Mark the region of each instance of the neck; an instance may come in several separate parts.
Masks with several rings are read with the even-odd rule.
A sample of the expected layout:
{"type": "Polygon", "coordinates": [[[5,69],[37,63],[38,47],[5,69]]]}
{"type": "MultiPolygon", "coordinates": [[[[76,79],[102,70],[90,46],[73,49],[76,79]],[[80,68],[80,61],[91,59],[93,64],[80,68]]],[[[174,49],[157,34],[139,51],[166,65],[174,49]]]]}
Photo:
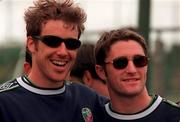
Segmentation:
{"type": "Polygon", "coordinates": [[[125,96],[119,96],[115,98],[117,99],[111,98],[112,109],[117,112],[119,113],[128,114],[132,114],[137,113],[143,110],[149,106],[151,102],[152,99],[148,94],[146,89],[144,92],[138,95],[130,96],[129,97],[125,96]]]}
{"type": "Polygon", "coordinates": [[[28,78],[30,79],[32,84],[38,87],[43,88],[59,88],[63,86],[64,82],[65,81],[56,81],[47,77],[46,77],[40,73],[38,72],[34,72],[32,68],[32,71],[28,74],[28,78]]]}

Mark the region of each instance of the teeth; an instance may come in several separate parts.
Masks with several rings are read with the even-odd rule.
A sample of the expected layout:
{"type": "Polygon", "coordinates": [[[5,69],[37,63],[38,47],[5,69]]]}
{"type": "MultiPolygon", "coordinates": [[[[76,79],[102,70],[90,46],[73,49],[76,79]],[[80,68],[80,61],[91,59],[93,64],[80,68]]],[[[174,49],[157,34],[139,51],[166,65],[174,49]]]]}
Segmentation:
{"type": "Polygon", "coordinates": [[[127,82],[131,82],[135,80],[126,80],[127,82]]]}
{"type": "Polygon", "coordinates": [[[56,65],[61,66],[65,65],[67,63],[64,61],[54,61],[56,60],[52,61],[52,63],[56,65]]]}
{"type": "Polygon", "coordinates": [[[138,80],[136,79],[130,79],[128,80],[128,79],[124,81],[130,82],[138,80]]]}

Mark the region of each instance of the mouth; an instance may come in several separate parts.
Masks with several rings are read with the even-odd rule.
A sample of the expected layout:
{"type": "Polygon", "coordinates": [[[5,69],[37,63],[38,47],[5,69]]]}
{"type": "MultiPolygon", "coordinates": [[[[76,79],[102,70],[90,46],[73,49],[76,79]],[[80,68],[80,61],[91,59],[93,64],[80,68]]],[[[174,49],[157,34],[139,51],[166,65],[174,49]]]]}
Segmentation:
{"type": "Polygon", "coordinates": [[[65,61],[55,60],[51,60],[52,64],[54,64],[56,66],[61,66],[59,67],[65,66],[68,62],[69,61],[65,61]]]}
{"type": "Polygon", "coordinates": [[[129,79],[124,79],[121,81],[128,82],[134,82],[140,80],[137,78],[127,78],[129,79]]]}

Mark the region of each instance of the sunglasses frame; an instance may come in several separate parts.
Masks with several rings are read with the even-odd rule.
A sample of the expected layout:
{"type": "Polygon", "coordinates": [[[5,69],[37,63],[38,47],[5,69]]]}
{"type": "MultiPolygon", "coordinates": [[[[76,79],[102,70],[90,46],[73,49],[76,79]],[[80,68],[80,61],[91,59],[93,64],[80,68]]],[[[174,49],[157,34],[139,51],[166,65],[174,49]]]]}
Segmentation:
{"type": "Polygon", "coordinates": [[[140,68],[148,65],[149,60],[151,60],[146,56],[140,55],[137,55],[133,56],[130,60],[130,58],[124,56],[120,57],[118,57],[116,58],[111,61],[105,61],[105,64],[111,63],[115,69],[121,69],[119,70],[124,69],[128,66],[128,62],[131,61],[132,61],[134,65],[136,68],[140,68]],[[121,60],[121,64],[122,62],[125,64],[119,65],[118,60],[121,60]],[[138,62],[137,62],[140,58],[142,60],[138,62]],[[125,62],[123,62],[124,59],[125,62]],[[139,64],[140,63],[142,64],[139,64]]]}
{"type": "Polygon", "coordinates": [[[77,39],[72,38],[68,38],[64,39],[60,37],[52,35],[45,35],[43,36],[32,36],[32,38],[36,40],[40,40],[42,42],[47,46],[52,48],[56,48],[63,42],[65,44],[66,48],[70,50],[74,50],[79,48],[81,44],[81,41],[77,39]]]}

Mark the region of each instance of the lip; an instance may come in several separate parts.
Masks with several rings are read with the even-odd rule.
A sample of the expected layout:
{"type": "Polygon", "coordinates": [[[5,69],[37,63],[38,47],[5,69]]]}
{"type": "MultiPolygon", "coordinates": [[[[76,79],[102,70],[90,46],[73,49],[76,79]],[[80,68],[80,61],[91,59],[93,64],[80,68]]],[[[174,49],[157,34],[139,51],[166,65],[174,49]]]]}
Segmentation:
{"type": "Polygon", "coordinates": [[[64,61],[56,60],[51,60],[52,63],[57,66],[65,66],[66,65],[68,61],[64,61]]]}
{"type": "Polygon", "coordinates": [[[69,61],[65,60],[61,60],[51,59],[50,61],[54,68],[58,70],[65,70],[69,61]]]}
{"type": "Polygon", "coordinates": [[[125,78],[127,79],[122,79],[122,81],[129,82],[134,82],[139,80],[139,78],[125,78]]]}

